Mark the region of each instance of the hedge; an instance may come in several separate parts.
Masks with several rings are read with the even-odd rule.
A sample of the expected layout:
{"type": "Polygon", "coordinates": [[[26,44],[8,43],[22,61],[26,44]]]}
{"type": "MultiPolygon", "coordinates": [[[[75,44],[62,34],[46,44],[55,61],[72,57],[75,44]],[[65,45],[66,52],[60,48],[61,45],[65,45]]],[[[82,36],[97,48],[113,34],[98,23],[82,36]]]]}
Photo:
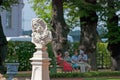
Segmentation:
{"type": "Polygon", "coordinates": [[[115,77],[120,76],[120,72],[118,71],[117,71],[104,72],[103,70],[103,72],[97,71],[92,71],[94,72],[90,72],[80,73],[81,72],[77,73],[79,72],[73,73],[60,73],[50,74],[50,77],[53,78],[80,78],[78,77],[82,78],[85,77],[83,78],[94,77],[108,77],[117,76],[115,77]]]}
{"type": "MultiPolygon", "coordinates": [[[[32,54],[36,51],[35,49],[35,45],[30,42],[24,41],[9,41],[8,44],[8,53],[6,59],[6,60],[11,57],[8,56],[13,56],[15,57],[15,55],[19,56],[15,58],[20,64],[19,69],[19,71],[24,71],[31,70],[31,66],[32,67],[29,59],[34,55],[32,54]]],[[[107,44],[108,43],[98,43],[97,46],[97,60],[98,66],[99,68],[102,64],[102,67],[107,66],[107,68],[110,68],[111,61],[110,60],[110,55],[108,51],[106,50],[107,44]],[[102,58],[101,56],[102,54],[102,58]]],[[[54,65],[55,61],[54,57],[55,59],[52,49],[51,44],[46,45],[48,46],[48,52],[49,56],[52,60],[51,59],[51,64],[54,65]]],[[[77,47],[79,44],[78,43],[74,43],[72,47],[77,47]]],[[[71,48],[74,49],[76,48],[71,48]]],[[[72,53],[71,54],[72,56],[72,53]]]]}
{"type": "Polygon", "coordinates": [[[16,41],[12,42],[14,41],[9,41],[8,44],[8,53],[6,59],[6,61],[8,57],[9,58],[13,56],[14,57],[16,57],[15,59],[18,60],[19,64],[20,63],[19,69],[20,71],[24,71],[31,70],[31,64],[29,59],[30,59],[35,51],[35,47],[34,44],[30,43],[32,42],[26,42],[16,41]],[[15,56],[19,56],[17,57],[15,56]]]}

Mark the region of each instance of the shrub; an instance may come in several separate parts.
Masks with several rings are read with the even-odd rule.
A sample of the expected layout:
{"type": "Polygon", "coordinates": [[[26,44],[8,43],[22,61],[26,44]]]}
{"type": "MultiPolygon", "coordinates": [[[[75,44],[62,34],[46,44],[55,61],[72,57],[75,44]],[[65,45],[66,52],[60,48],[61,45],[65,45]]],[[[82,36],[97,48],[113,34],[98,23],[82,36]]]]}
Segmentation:
{"type": "MultiPolygon", "coordinates": [[[[26,41],[9,41],[8,44],[8,54],[6,55],[11,56],[15,56],[15,54],[14,54],[15,52],[18,57],[18,59],[16,59],[20,64],[19,69],[20,71],[24,71],[31,70],[31,66],[32,67],[29,59],[34,55],[32,54],[36,51],[35,49],[35,45],[30,42],[26,41]]],[[[107,48],[107,43],[98,43],[97,46],[97,63],[98,67],[102,66],[101,68],[103,67],[104,69],[104,66],[107,66],[107,68],[110,68],[111,61],[110,60],[110,55],[106,48],[107,48]]],[[[56,61],[55,63],[55,58],[53,53],[51,43],[50,43],[47,45],[48,49],[47,49],[50,59],[51,57],[51,61],[50,61],[52,65],[55,65],[56,61]]],[[[80,43],[75,42],[77,43],[72,43],[72,46],[70,50],[69,50],[71,55],[73,54],[73,50],[78,48],[79,44],[80,43]]],[[[7,59],[10,57],[5,58],[7,59]]]]}
{"type": "MultiPolygon", "coordinates": [[[[9,41],[8,44],[8,54],[6,55],[11,56],[16,56],[14,54],[14,50],[15,52],[18,57],[18,62],[20,63],[19,70],[23,71],[30,70],[31,70],[31,67],[30,60],[29,60],[32,56],[35,51],[35,50],[34,46],[35,48],[34,44],[30,43],[32,42],[26,42],[16,41],[12,42],[14,41],[9,41]]],[[[6,59],[8,58],[10,57],[6,57],[6,59]]]]}
{"type": "Polygon", "coordinates": [[[91,77],[109,77],[116,76],[120,76],[120,72],[116,71],[104,72],[105,71],[101,72],[97,71],[97,73],[95,70],[94,72],[90,72],[80,73],[76,72],[78,73],[62,73],[50,74],[50,77],[53,78],[74,78],[83,77],[81,78],[86,77],[84,78],[91,77]]]}
{"type": "Polygon", "coordinates": [[[101,42],[97,44],[97,64],[98,68],[110,68],[111,67],[111,63],[110,54],[108,50],[107,49],[107,45],[109,44],[105,43],[101,43],[101,42]]]}
{"type": "MultiPolygon", "coordinates": [[[[14,56],[12,57],[17,56],[19,56],[14,58],[14,59],[18,60],[19,64],[20,63],[19,67],[19,71],[24,71],[31,70],[32,66],[29,59],[32,58],[34,52],[36,51],[35,46],[33,43],[26,41],[9,41],[8,44],[8,53],[6,59],[7,61],[9,57],[10,59],[10,56],[14,56]],[[17,55],[14,54],[15,52],[16,54],[17,55]],[[16,59],[17,58],[19,59],[16,59]]],[[[54,55],[52,51],[52,49],[51,44],[46,45],[48,46],[48,50],[47,48],[49,56],[51,59],[51,64],[55,63],[54,62],[54,56],[53,58],[54,55]]]]}

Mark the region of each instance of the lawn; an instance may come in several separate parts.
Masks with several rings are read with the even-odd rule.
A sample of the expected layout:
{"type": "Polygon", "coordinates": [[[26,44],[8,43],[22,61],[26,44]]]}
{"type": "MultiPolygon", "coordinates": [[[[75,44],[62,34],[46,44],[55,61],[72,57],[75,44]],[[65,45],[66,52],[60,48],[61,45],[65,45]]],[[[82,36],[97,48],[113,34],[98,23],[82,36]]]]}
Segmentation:
{"type": "Polygon", "coordinates": [[[120,80],[120,78],[86,78],[83,80],[120,80]]]}

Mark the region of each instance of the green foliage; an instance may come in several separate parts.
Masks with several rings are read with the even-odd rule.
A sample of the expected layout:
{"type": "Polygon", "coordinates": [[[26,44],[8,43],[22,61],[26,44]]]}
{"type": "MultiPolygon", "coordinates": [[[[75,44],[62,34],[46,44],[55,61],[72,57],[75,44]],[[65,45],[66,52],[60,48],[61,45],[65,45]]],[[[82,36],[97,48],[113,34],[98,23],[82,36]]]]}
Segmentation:
{"type": "Polygon", "coordinates": [[[71,57],[73,55],[75,50],[78,50],[79,46],[79,42],[75,42],[73,43],[69,43],[69,47],[70,46],[68,51],[71,57]]]}
{"type": "Polygon", "coordinates": [[[31,70],[31,67],[30,60],[29,60],[32,56],[35,50],[34,46],[35,47],[31,42],[24,42],[14,41],[16,42],[9,41],[8,44],[8,53],[6,58],[6,62],[7,60],[11,61],[15,61],[14,60],[20,63],[19,69],[20,71],[24,71],[31,70]]]}
{"type": "Polygon", "coordinates": [[[7,63],[11,63],[18,62],[18,56],[16,52],[17,46],[14,46],[16,45],[11,42],[9,42],[9,43],[8,47],[9,45],[8,50],[8,54],[7,54],[5,62],[7,63]]]}
{"type": "Polygon", "coordinates": [[[92,77],[105,77],[118,76],[120,75],[120,72],[112,72],[114,71],[108,72],[106,72],[102,71],[104,72],[96,71],[98,72],[94,71],[96,72],[92,72],[78,73],[73,73],[75,72],[71,73],[62,73],[50,74],[50,77],[53,78],[76,78],[83,77],[81,78],[85,77],[83,78],[92,77]]]}
{"type": "MultiPolygon", "coordinates": [[[[79,8],[75,6],[77,5],[73,5],[71,1],[67,2],[64,2],[63,8],[64,6],[64,12],[65,20],[67,24],[67,26],[68,24],[71,29],[77,26],[80,26],[80,20],[79,17],[80,19],[79,15],[80,13],[79,12],[79,8]]],[[[75,0],[75,2],[76,2],[76,1],[75,0]]]]}
{"type": "MultiPolygon", "coordinates": [[[[87,16],[90,14],[87,12],[96,11],[99,16],[99,18],[100,20],[98,21],[107,21],[108,15],[109,17],[113,15],[113,12],[117,12],[120,8],[120,1],[118,0],[109,1],[105,0],[97,0],[97,3],[95,4],[93,4],[85,2],[85,0],[65,0],[64,5],[64,14],[66,22],[70,27],[70,28],[73,27],[71,28],[78,26],[80,26],[80,22],[79,24],[80,20],[79,21],[80,17],[87,16]],[[109,7],[110,4],[110,6],[116,6],[113,8],[114,7],[109,7]],[[109,5],[107,4],[109,3],[109,5]]],[[[30,0],[31,2],[32,5],[33,3],[33,8],[37,15],[42,18],[50,25],[50,21],[52,16],[52,8],[51,4],[52,0],[30,0]]],[[[108,35],[108,37],[112,35],[114,36],[118,36],[119,32],[115,31],[117,32],[110,32],[108,35]]],[[[115,43],[120,41],[120,40],[119,36],[118,38],[112,38],[114,39],[108,42],[115,43]]]]}
{"type": "Polygon", "coordinates": [[[115,43],[120,42],[120,35],[119,37],[120,33],[120,27],[119,26],[115,26],[111,24],[112,25],[108,25],[109,29],[109,31],[107,35],[107,36],[109,39],[109,43],[113,44],[111,43],[113,43],[117,44],[115,43]]]}
{"type": "Polygon", "coordinates": [[[102,20],[106,21],[108,16],[112,16],[114,12],[115,12],[119,11],[120,7],[119,3],[120,5],[120,1],[118,0],[111,0],[113,1],[105,0],[98,0],[98,4],[100,5],[98,12],[101,13],[99,15],[101,20],[102,20]]]}
{"type": "MultiPolygon", "coordinates": [[[[8,53],[5,61],[8,62],[19,62],[20,63],[19,68],[20,71],[24,71],[31,70],[31,66],[32,67],[29,59],[32,58],[33,54],[36,50],[35,49],[35,45],[30,42],[24,41],[9,41],[8,44],[8,53]]],[[[47,48],[49,56],[51,59],[51,64],[55,63],[54,62],[54,53],[53,55],[51,44],[50,43],[46,46],[48,46],[48,50],[47,48]]]]}
{"type": "Polygon", "coordinates": [[[96,3],[92,4],[87,2],[84,0],[69,0],[65,2],[64,5],[65,10],[67,14],[64,16],[67,16],[66,20],[67,24],[73,27],[80,26],[80,17],[86,17],[90,15],[90,11],[91,12],[95,11],[96,12],[100,11],[102,7],[101,8],[100,4],[96,3]]]}
{"type": "MultiPolygon", "coordinates": [[[[106,68],[110,68],[111,66],[111,60],[109,51],[107,49],[107,45],[109,44],[105,43],[99,42],[97,44],[97,50],[96,48],[97,52],[96,50],[97,54],[96,52],[97,58],[97,67],[100,68],[105,69],[106,68]]],[[[74,51],[74,50],[79,48],[79,44],[80,43],[76,42],[69,45],[71,46],[69,50],[68,50],[70,54],[70,56],[73,55],[74,51]]]]}
{"type": "Polygon", "coordinates": [[[50,62],[53,66],[56,62],[55,59],[56,61],[54,54],[52,50],[52,44],[50,43],[46,46],[48,47],[47,52],[48,50],[48,54],[51,60],[50,61],[50,62]]]}
{"type": "Polygon", "coordinates": [[[68,3],[64,3],[64,12],[65,20],[67,24],[67,26],[68,24],[71,29],[77,26],[80,26],[80,22],[79,24],[80,20],[79,19],[78,8],[77,8],[74,6],[68,7],[70,6],[66,4],[68,3]]]}
{"type": "Polygon", "coordinates": [[[52,11],[51,0],[30,0],[30,2],[32,5],[32,7],[35,12],[37,16],[45,20],[48,24],[50,27],[50,21],[52,16],[52,12],[51,9],[52,11]]]}
{"type": "MultiPolygon", "coordinates": [[[[89,16],[88,15],[90,14],[87,12],[96,11],[97,11],[101,8],[99,4],[95,3],[92,4],[87,2],[84,0],[77,0],[73,1],[75,0],[70,0],[68,4],[68,2],[65,3],[67,4],[70,9],[71,7],[72,12],[73,11],[77,8],[77,12],[76,10],[77,13],[75,14],[79,15],[77,17],[89,16]],[[73,8],[73,6],[74,6],[74,7],[73,8]]],[[[71,15],[71,12],[70,13],[71,15]]]]}
{"type": "MultiPolygon", "coordinates": [[[[70,79],[76,80],[77,77],[77,80],[78,80],[78,78],[81,80],[81,78],[84,80],[119,80],[120,72],[116,71],[106,71],[108,72],[104,71],[100,72],[102,71],[96,71],[94,72],[87,72],[83,73],[79,72],[75,73],[76,72],[66,73],[59,73],[51,74],[50,72],[50,79],[53,80],[65,80],[67,79],[65,78],[70,79]]],[[[18,77],[30,77],[31,75],[31,73],[19,73],[15,76],[18,77]]]]}
{"type": "Polygon", "coordinates": [[[120,29],[118,25],[118,21],[116,20],[115,19],[110,22],[109,23],[108,19],[112,19],[115,15],[116,17],[116,12],[119,11],[120,7],[120,1],[118,0],[111,0],[113,1],[105,0],[99,0],[99,4],[101,5],[101,9],[99,10],[99,14],[100,20],[105,21],[107,24],[108,32],[107,37],[109,38],[108,42],[111,44],[114,43],[112,44],[116,43],[115,44],[120,41],[120,35],[119,37],[120,31],[120,29]]]}
{"type": "Polygon", "coordinates": [[[109,45],[107,43],[103,43],[99,42],[101,43],[97,43],[97,62],[98,68],[110,68],[111,66],[111,61],[110,54],[107,49],[107,45],[109,45]]]}
{"type": "Polygon", "coordinates": [[[106,24],[99,24],[102,22],[98,22],[97,30],[100,38],[106,38],[107,36],[108,30],[106,26],[104,25],[106,24]]]}
{"type": "Polygon", "coordinates": [[[10,9],[10,7],[14,4],[18,3],[18,0],[2,0],[2,4],[1,5],[3,9],[10,9]]]}
{"type": "MultiPolygon", "coordinates": [[[[9,61],[18,62],[20,63],[19,69],[20,71],[24,71],[31,70],[31,64],[29,59],[33,56],[33,54],[35,51],[35,45],[30,42],[26,42],[16,41],[12,42],[14,41],[9,41],[8,44],[8,53],[6,58],[6,62],[8,59],[9,61]]],[[[97,46],[97,62],[98,64],[96,65],[100,66],[98,67],[103,66],[103,68],[110,68],[110,63],[111,65],[110,59],[110,55],[106,48],[107,48],[107,43],[98,43],[97,46]]],[[[50,43],[47,45],[48,49],[47,49],[50,59],[51,57],[51,65],[54,65],[52,66],[56,65],[55,57],[53,52],[52,49],[51,43],[50,43]]],[[[70,55],[73,55],[74,50],[77,49],[78,49],[79,45],[79,43],[77,42],[75,43],[74,43],[71,45],[69,46],[72,46],[70,50],[69,49],[70,55]]]]}

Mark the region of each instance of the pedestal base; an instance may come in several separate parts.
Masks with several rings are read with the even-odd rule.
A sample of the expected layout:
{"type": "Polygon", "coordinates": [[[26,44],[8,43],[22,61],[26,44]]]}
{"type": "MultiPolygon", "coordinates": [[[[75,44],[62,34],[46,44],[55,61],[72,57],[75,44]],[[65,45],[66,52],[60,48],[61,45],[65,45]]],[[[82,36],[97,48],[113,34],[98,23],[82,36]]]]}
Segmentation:
{"type": "Polygon", "coordinates": [[[33,62],[31,62],[32,66],[32,75],[31,80],[50,80],[49,75],[49,67],[50,61],[49,63],[50,59],[49,57],[48,59],[48,54],[49,53],[45,52],[38,51],[34,53],[33,58],[29,59],[33,62]]]}

